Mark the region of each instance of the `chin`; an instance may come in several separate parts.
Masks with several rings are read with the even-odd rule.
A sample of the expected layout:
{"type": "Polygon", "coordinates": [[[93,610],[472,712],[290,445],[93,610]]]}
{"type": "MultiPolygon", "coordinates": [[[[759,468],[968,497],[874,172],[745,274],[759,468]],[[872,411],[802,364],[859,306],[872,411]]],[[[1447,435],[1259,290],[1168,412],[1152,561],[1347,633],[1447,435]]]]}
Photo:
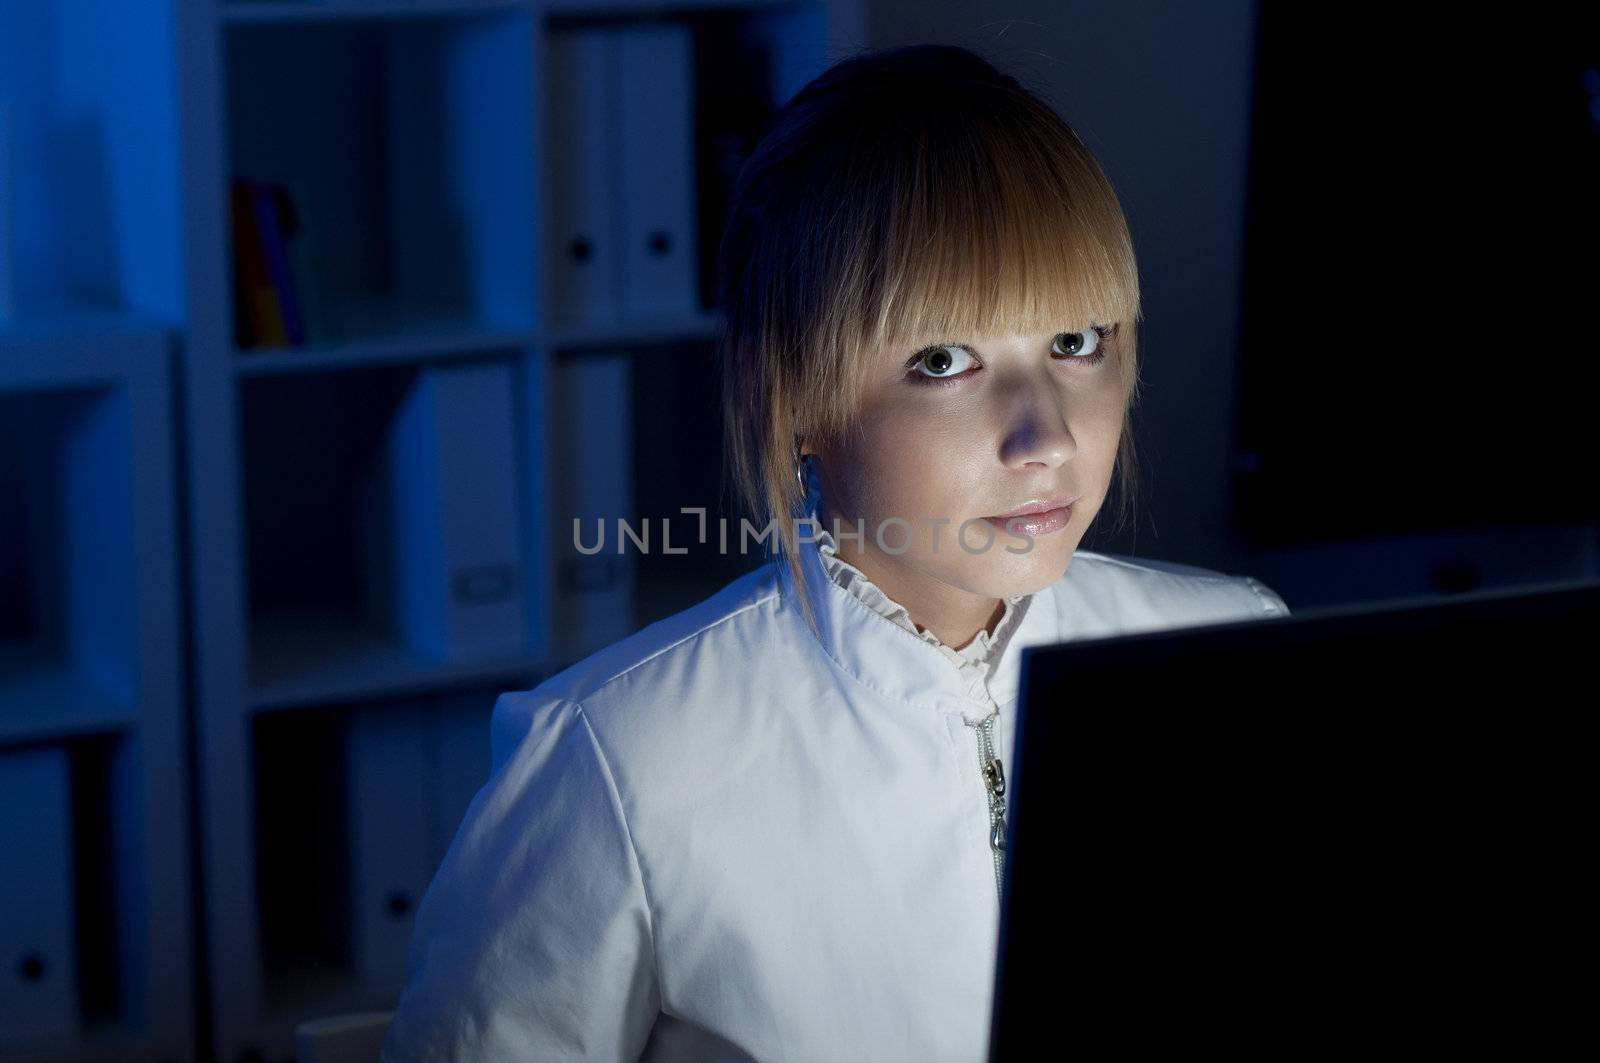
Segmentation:
{"type": "Polygon", "coordinates": [[[992,585],[992,597],[1005,597],[1032,594],[1044,589],[1061,578],[1071,561],[1072,549],[1045,549],[1042,543],[1036,543],[1033,552],[1017,555],[1004,555],[1010,563],[1003,572],[996,572],[989,581],[992,585]]]}

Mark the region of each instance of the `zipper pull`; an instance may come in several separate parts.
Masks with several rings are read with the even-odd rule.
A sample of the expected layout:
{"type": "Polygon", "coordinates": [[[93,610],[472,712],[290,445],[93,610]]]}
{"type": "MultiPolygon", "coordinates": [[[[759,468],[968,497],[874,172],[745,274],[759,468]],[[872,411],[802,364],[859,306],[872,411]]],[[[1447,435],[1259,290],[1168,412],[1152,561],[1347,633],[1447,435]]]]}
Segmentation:
{"type": "Polygon", "coordinates": [[[1003,798],[1005,791],[1005,782],[1002,763],[999,758],[992,758],[985,769],[986,783],[992,795],[992,803],[996,818],[991,831],[991,848],[997,852],[1005,850],[1006,824],[1005,820],[1006,804],[1003,798]]]}
{"type": "Polygon", "coordinates": [[[1005,781],[1002,762],[998,757],[991,759],[985,770],[986,783],[991,791],[998,797],[1003,797],[1005,790],[1005,781]]]}

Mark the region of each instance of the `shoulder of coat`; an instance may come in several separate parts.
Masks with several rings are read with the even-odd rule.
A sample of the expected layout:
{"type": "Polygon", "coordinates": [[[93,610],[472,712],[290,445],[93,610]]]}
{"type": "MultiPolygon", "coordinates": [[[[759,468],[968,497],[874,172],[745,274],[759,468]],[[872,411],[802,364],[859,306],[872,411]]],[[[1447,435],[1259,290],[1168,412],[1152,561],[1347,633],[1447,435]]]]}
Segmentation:
{"type": "Polygon", "coordinates": [[[705,599],[681,611],[651,623],[567,667],[541,684],[547,691],[577,702],[590,702],[599,692],[639,669],[669,660],[676,654],[686,652],[718,633],[760,622],[777,602],[779,591],[773,576],[764,565],[735,579],[705,599]]]}
{"type": "Polygon", "coordinates": [[[1099,620],[1118,626],[1126,621],[1139,626],[1289,614],[1281,598],[1257,579],[1182,563],[1079,550],[1055,589],[1058,606],[1066,619],[1092,624],[1099,620]]]}
{"type": "Polygon", "coordinates": [[[1080,550],[1075,552],[1068,574],[1082,561],[1089,561],[1089,567],[1106,577],[1113,577],[1117,574],[1136,577],[1178,576],[1208,581],[1231,583],[1237,582],[1243,578],[1202,567],[1164,560],[1135,558],[1130,556],[1091,551],[1080,550]]]}

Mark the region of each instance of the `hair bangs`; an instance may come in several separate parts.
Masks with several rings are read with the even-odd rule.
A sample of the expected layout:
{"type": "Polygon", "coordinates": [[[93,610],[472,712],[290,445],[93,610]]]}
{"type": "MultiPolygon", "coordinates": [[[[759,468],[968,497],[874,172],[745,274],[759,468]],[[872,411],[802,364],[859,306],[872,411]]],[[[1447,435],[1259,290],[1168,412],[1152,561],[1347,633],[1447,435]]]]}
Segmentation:
{"type": "MultiPolygon", "coordinates": [[[[840,375],[850,379],[846,391],[858,393],[878,368],[879,352],[992,336],[1085,329],[1122,322],[1124,345],[1129,344],[1140,313],[1139,279],[1131,240],[1113,190],[1099,168],[1068,129],[1047,137],[1027,122],[963,121],[956,119],[920,130],[920,141],[870,199],[877,223],[858,228],[865,238],[834,248],[846,260],[834,263],[831,275],[849,281],[835,287],[836,309],[819,317],[842,325],[828,346],[854,364],[831,372],[827,421],[837,423],[840,375]]],[[[1024,115],[1046,123],[1060,122],[1053,113],[1024,115]]]]}

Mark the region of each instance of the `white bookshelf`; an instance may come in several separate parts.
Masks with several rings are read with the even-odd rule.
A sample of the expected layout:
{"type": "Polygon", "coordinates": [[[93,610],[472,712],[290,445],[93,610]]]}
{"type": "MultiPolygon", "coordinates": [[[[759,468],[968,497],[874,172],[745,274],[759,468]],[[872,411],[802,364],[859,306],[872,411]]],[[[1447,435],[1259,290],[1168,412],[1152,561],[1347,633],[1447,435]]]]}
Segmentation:
{"type": "Polygon", "coordinates": [[[170,333],[139,313],[71,300],[61,292],[48,308],[34,302],[0,326],[0,842],[7,869],[0,887],[1,1053],[6,1059],[105,1060],[190,1058],[193,1040],[193,931],[189,908],[189,776],[186,762],[170,333]]]}
{"type": "Polygon", "coordinates": [[[0,1057],[45,1060],[289,1060],[297,1023],[336,1013],[393,1007],[414,907],[486,770],[488,714],[499,692],[527,687],[615,637],[714,591],[730,570],[617,561],[580,566],[565,539],[572,515],[719,502],[711,258],[729,179],[729,146],[836,56],[863,44],[861,0],[702,0],[698,3],[556,0],[56,0],[0,13],[0,89],[23,179],[6,186],[11,317],[0,324],[0,781],[29,815],[7,821],[5,839],[37,873],[11,883],[0,1057]],[[279,185],[294,204],[304,342],[255,344],[235,307],[233,178],[279,185]]]}
{"type": "Polygon", "coordinates": [[[574,506],[630,504],[699,474],[708,492],[684,504],[714,503],[718,468],[704,457],[704,430],[716,404],[710,357],[721,316],[710,303],[706,228],[718,178],[669,133],[676,101],[697,135],[730,93],[756,93],[774,107],[863,35],[857,2],[580,3],[569,0],[169,0],[174,20],[183,252],[182,327],[202,892],[207,940],[201,1042],[224,1061],[289,1060],[297,1023],[334,1013],[394,1007],[414,907],[487,765],[487,717],[498,692],[528,687],[609,639],[675,607],[715,589],[725,574],[602,570],[604,585],[573,583],[565,538],[574,506]],[[230,183],[235,176],[288,187],[313,244],[320,323],[304,344],[247,345],[236,328],[230,183]],[[608,116],[568,133],[570,84],[557,75],[576,41],[613,58],[586,71],[611,86],[608,116]],[[616,222],[615,233],[587,232],[591,263],[617,262],[582,304],[569,299],[573,218],[585,210],[616,222]],[[620,136],[640,126],[661,136],[649,181],[631,184],[615,164],[574,182],[572,163],[645,150],[620,136]],[[654,99],[638,87],[644,62],[660,74],[654,99]],[[474,628],[478,608],[520,610],[474,628]],[[431,488],[396,471],[443,470],[431,488]],[[455,512],[473,515],[469,530],[450,525],[455,512]]]}

